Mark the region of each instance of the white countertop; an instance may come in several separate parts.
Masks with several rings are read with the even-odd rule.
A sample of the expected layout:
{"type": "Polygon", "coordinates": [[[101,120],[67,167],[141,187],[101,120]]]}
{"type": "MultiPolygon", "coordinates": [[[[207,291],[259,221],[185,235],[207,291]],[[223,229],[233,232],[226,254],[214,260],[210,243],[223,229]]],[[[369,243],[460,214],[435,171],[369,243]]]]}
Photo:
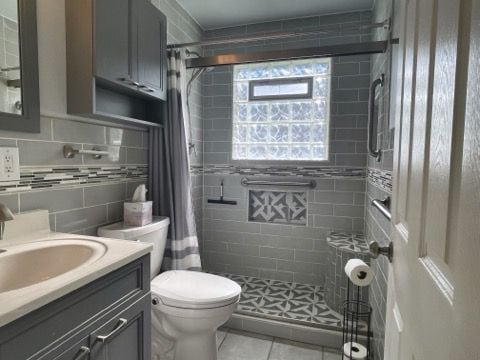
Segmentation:
{"type": "Polygon", "coordinates": [[[67,240],[86,240],[95,242],[104,246],[106,250],[103,255],[94,261],[65,273],[33,285],[0,293],[0,327],[5,325],[93,281],[149,253],[153,247],[149,244],[123,240],[116,240],[97,237],[51,232],[47,230],[36,229],[27,235],[18,236],[14,239],[6,241],[0,241],[0,249],[6,249],[20,245],[38,241],[67,240]]]}

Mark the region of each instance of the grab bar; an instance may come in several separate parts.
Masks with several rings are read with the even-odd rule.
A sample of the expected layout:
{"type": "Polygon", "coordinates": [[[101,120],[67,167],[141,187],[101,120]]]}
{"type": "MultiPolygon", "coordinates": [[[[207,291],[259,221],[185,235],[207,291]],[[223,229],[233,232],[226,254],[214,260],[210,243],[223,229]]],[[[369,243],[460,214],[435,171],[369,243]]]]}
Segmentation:
{"type": "MultiPolygon", "coordinates": [[[[380,161],[381,155],[381,149],[374,148],[373,139],[374,123],[373,119],[375,111],[375,98],[376,90],[378,86],[383,86],[384,82],[384,74],[382,74],[380,78],[376,79],[372,84],[370,88],[369,101],[368,129],[368,150],[370,155],[380,161]]],[[[377,132],[378,130],[378,120],[377,122],[377,132]]]]}
{"type": "Polygon", "coordinates": [[[282,181],[278,181],[256,180],[250,180],[246,178],[242,178],[240,183],[244,186],[275,186],[298,187],[302,187],[315,188],[317,182],[313,181],[306,182],[282,181]]]}
{"type": "Polygon", "coordinates": [[[390,222],[391,220],[391,216],[390,205],[391,201],[390,197],[387,197],[383,200],[376,199],[372,200],[371,204],[380,211],[380,213],[386,217],[390,222]]]}

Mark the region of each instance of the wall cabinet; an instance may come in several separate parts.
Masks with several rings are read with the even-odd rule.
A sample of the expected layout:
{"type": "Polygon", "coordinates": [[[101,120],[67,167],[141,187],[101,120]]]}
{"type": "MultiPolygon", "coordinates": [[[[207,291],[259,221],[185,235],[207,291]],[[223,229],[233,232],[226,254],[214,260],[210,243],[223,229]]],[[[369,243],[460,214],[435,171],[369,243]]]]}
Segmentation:
{"type": "Polygon", "coordinates": [[[151,303],[149,273],[149,255],[134,262],[83,287],[5,326],[0,329],[0,360],[18,359],[60,360],[150,360],[150,321],[151,303]]]}
{"type": "Polygon", "coordinates": [[[160,124],[163,105],[166,95],[166,78],[167,74],[166,61],[166,16],[148,0],[66,0],[67,71],[67,100],[68,112],[72,114],[119,121],[128,121],[145,125],[160,124]]]}

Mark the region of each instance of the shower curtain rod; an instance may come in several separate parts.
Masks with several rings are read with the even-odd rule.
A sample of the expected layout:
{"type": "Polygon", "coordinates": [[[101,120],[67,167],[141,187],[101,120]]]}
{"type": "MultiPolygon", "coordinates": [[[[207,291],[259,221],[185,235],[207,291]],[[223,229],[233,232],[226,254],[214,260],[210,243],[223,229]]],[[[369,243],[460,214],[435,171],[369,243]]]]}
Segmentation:
{"type": "Polygon", "coordinates": [[[198,47],[214,45],[229,44],[235,44],[258,41],[267,40],[281,39],[302,36],[308,35],[323,34],[335,33],[354,30],[362,30],[379,28],[383,28],[388,31],[390,27],[390,18],[382,22],[365,25],[339,26],[327,26],[306,30],[286,32],[266,33],[268,34],[224,38],[220,38],[194,42],[173,44],[167,45],[168,48],[173,49],[177,49],[191,47],[198,47]]]}
{"type": "MultiPolygon", "coordinates": [[[[385,53],[389,45],[389,41],[377,41],[323,46],[306,48],[283,50],[276,50],[261,52],[237,53],[217,55],[212,56],[186,59],[186,68],[204,68],[227,65],[233,65],[274,61],[328,57],[368,54],[385,53]]],[[[391,39],[390,44],[394,44],[398,43],[398,39],[391,39]]]]}

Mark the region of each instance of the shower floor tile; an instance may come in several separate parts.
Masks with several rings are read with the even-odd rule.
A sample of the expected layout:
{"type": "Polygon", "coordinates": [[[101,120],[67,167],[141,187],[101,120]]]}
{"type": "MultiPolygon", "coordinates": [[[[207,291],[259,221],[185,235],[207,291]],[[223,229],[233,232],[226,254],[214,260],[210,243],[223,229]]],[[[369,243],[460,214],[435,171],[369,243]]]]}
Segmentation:
{"type": "Polygon", "coordinates": [[[219,275],[229,278],[239,284],[242,288],[242,294],[236,312],[241,314],[250,315],[278,320],[310,326],[319,327],[330,327],[338,330],[342,328],[343,315],[331,310],[324,301],[323,288],[318,286],[273,280],[262,279],[253,277],[235,275],[224,273],[220,273],[219,275]]]}

